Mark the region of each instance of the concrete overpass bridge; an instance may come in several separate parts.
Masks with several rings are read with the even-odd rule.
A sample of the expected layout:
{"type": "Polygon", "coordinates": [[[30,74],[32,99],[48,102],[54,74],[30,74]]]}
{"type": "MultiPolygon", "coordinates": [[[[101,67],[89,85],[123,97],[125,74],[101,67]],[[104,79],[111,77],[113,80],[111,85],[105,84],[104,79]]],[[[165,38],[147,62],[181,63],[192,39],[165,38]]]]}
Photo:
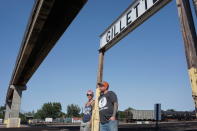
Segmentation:
{"type": "Polygon", "coordinates": [[[9,120],[10,118],[14,118],[17,120],[19,116],[20,106],[21,102],[22,92],[27,89],[26,85],[29,80],[54,46],[58,40],[77,15],[81,9],[85,4],[88,0],[36,0],[31,13],[21,45],[20,49],[13,72],[9,85],[7,92],[6,101],[6,107],[5,120],[9,120]]]}

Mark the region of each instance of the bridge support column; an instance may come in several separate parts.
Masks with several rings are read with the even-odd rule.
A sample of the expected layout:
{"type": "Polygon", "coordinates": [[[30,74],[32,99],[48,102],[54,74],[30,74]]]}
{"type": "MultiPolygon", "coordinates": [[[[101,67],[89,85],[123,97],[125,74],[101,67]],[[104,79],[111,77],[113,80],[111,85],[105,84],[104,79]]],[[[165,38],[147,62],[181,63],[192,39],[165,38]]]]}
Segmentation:
{"type": "Polygon", "coordinates": [[[6,106],[5,104],[6,108],[4,120],[4,124],[7,124],[7,121],[10,116],[11,106],[11,104],[7,102],[6,101],[6,106]]]}
{"type": "Polygon", "coordinates": [[[12,90],[11,97],[10,95],[8,99],[7,97],[6,104],[6,109],[4,123],[7,124],[7,127],[20,127],[20,120],[19,116],[21,101],[22,95],[22,91],[26,89],[26,86],[19,86],[11,85],[10,88],[12,90]]]}

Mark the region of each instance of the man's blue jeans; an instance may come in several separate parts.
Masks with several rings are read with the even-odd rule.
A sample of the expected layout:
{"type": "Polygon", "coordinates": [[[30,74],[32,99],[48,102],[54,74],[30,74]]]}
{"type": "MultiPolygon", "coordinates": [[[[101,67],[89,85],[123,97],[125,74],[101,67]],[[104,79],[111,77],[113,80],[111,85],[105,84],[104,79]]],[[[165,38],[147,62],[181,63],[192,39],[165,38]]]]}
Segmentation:
{"type": "Polygon", "coordinates": [[[118,131],[118,121],[116,120],[110,120],[109,122],[102,124],[100,124],[100,131],[118,131]]]}

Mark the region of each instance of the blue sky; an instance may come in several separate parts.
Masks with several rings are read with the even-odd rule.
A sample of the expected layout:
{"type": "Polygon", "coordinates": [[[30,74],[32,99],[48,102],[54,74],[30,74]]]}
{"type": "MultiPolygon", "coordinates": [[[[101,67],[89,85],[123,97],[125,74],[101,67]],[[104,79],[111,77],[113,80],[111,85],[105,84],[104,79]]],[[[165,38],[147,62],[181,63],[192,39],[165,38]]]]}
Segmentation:
{"type": "MultiPolygon", "coordinates": [[[[127,36],[105,54],[104,69],[104,79],[110,83],[110,90],[115,91],[118,96],[120,108],[118,109],[123,110],[130,106],[136,109],[153,109],[155,103],[161,103],[164,110],[172,108],[178,110],[194,110],[194,105],[191,93],[191,89],[189,81],[182,37],[175,0],[162,9],[134,31],[127,36]]],[[[66,105],[74,103],[82,107],[86,100],[86,91],[89,89],[95,90],[96,86],[96,81],[98,61],[99,36],[126,8],[131,4],[132,0],[89,0],[88,2],[75,19],[66,31],[53,49],[27,84],[27,90],[23,92],[21,111],[30,111],[39,109],[44,102],[61,102],[63,110],[66,113],[66,105]]],[[[19,49],[33,4],[35,0],[23,0],[17,1],[5,0],[1,0],[0,9],[0,41],[1,45],[0,52],[0,105],[5,104],[5,96],[19,49]]]]}

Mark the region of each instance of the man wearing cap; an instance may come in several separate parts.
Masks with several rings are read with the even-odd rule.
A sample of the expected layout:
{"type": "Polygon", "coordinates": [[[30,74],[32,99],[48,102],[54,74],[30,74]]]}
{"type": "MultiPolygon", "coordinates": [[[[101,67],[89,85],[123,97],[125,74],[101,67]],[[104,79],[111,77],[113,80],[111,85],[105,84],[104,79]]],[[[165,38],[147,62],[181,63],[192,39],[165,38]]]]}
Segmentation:
{"type": "Polygon", "coordinates": [[[99,87],[101,92],[100,96],[98,100],[99,100],[99,107],[100,123],[100,131],[118,131],[118,125],[117,116],[118,106],[118,102],[116,94],[112,91],[108,91],[109,87],[109,84],[105,81],[103,82],[98,83],[98,87],[99,87]]]}

